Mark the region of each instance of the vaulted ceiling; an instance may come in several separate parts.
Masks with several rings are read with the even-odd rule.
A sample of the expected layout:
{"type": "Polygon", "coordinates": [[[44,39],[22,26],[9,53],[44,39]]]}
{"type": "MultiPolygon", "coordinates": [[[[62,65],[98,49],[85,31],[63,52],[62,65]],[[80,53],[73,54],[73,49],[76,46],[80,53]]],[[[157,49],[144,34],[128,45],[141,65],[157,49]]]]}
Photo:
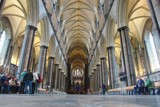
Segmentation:
{"type": "Polygon", "coordinates": [[[86,62],[88,57],[91,46],[91,45],[93,38],[93,32],[95,32],[95,21],[99,18],[98,15],[98,0],[60,0],[59,3],[60,19],[62,22],[62,30],[64,33],[64,37],[67,44],[68,58],[69,58],[71,62],[75,59],[78,59],[76,58],[83,60],[83,62],[86,62]]]}

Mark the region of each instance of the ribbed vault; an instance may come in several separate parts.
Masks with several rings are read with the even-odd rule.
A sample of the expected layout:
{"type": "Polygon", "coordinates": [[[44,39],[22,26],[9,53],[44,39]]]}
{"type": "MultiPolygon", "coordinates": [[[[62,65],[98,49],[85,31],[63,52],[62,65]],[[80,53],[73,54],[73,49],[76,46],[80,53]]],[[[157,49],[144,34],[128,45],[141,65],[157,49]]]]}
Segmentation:
{"type": "MultiPolygon", "coordinates": [[[[61,6],[59,7],[60,13],[60,20],[62,23],[62,30],[60,30],[64,32],[64,39],[67,45],[66,47],[68,55],[67,53],[67,55],[70,62],[71,64],[75,59],[79,59],[82,60],[85,64],[87,61],[87,57],[88,59],[89,52],[91,45],[92,39],[93,41],[92,32],[96,31],[95,30],[95,26],[94,23],[96,19],[97,13],[98,0],[60,0],[59,5],[61,6]]],[[[81,63],[83,62],[78,62],[81,63]]]]}

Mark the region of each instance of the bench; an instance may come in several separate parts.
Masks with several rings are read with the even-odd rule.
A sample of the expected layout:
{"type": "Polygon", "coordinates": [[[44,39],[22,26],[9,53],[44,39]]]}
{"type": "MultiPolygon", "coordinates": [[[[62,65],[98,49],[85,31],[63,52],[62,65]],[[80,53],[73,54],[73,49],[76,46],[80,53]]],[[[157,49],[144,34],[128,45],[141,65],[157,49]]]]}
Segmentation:
{"type": "MultiPolygon", "coordinates": [[[[110,89],[108,90],[108,94],[117,95],[123,94],[121,92],[122,88],[116,88],[114,89],[110,89]]],[[[126,90],[126,94],[130,95],[134,94],[133,93],[134,86],[127,86],[129,87],[125,87],[122,89],[126,90]]]]}
{"type": "Polygon", "coordinates": [[[159,89],[160,87],[160,81],[156,81],[158,82],[154,82],[155,89],[159,89]]]}
{"type": "Polygon", "coordinates": [[[46,89],[40,88],[36,89],[38,90],[38,93],[42,94],[46,94],[47,93],[46,89]]]}
{"type": "MultiPolygon", "coordinates": [[[[114,89],[110,89],[108,90],[108,94],[116,95],[120,95],[121,94],[121,90],[123,90],[120,88],[116,88],[114,89]]],[[[129,95],[133,95],[133,92],[134,86],[129,86],[127,87],[122,88],[125,90],[126,90],[126,94],[129,95]]],[[[158,82],[154,82],[154,86],[155,88],[153,89],[160,89],[160,81],[156,81],[158,82]]]]}
{"type": "Polygon", "coordinates": [[[160,81],[156,81],[158,82],[154,82],[154,88],[149,89],[150,95],[151,93],[151,89],[153,92],[152,94],[155,95],[156,94],[155,90],[159,90],[160,88],[160,81]]]}

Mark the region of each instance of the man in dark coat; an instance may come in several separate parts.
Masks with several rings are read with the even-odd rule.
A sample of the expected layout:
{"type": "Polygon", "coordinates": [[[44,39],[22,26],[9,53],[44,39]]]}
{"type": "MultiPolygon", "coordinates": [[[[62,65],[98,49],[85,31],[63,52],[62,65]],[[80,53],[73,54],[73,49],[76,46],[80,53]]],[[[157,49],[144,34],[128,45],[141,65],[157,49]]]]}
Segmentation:
{"type": "Polygon", "coordinates": [[[28,71],[24,78],[26,78],[25,83],[25,93],[27,94],[29,94],[27,93],[32,94],[32,87],[33,75],[31,71],[30,70],[29,68],[28,71]],[[27,88],[29,85],[29,91],[27,88]]]}

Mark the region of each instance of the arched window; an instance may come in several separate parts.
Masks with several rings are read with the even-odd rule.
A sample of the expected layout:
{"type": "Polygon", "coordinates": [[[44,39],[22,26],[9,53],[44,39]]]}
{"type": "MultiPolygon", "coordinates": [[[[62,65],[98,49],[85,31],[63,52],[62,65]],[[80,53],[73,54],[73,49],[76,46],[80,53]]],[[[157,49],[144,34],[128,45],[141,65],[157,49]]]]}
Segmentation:
{"type": "Polygon", "coordinates": [[[6,36],[6,32],[4,30],[3,32],[0,39],[0,52],[2,52],[3,47],[5,40],[6,36]]]}
{"type": "Polygon", "coordinates": [[[4,29],[0,39],[0,66],[2,66],[4,64],[7,52],[10,40],[7,36],[7,34],[5,30],[4,29]]]}
{"type": "Polygon", "coordinates": [[[152,32],[148,32],[148,34],[149,35],[145,36],[145,46],[146,44],[147,52],[148,56],[151,69],[151,72],[155,72],[160,70],[160,65],[158,59],[158,55],[157,54],[155,45],[153,37],[152,32]]]}
{"type": "Polygon", "coordinates": [[[76,69],[73,73],[73,76],[76,77],[82,77],[83,75],[81,70],[80,69],[76,69]]]}

